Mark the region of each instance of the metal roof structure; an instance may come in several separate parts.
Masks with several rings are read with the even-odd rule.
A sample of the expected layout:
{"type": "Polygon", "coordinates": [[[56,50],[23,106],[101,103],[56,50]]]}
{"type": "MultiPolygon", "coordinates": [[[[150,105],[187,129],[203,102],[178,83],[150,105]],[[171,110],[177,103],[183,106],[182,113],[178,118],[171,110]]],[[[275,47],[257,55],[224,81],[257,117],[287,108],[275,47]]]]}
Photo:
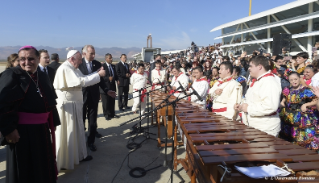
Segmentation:
{"type": "Polygon", "coordinates": [[[272,9],[261,12],[254,15],[253,15],[240,19],[215,27],[209,32],[214,32],[214,31],[229,27],[231,27],[231,26],[243,23],[260,18],[273,14],[287,10],[300,6],[310,3],[318,1],[316,0],[297,0],[299,1],[294,1],[290,3],[280,6],[276,7],[272,9]]]}

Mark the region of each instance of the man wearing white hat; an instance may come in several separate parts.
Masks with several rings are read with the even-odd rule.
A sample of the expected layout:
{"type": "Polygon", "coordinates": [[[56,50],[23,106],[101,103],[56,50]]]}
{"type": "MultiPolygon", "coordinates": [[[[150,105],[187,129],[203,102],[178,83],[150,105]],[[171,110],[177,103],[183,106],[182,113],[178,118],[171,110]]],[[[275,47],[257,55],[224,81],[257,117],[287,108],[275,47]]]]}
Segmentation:
{"type": "MultiPolygon", "coordinates": [[[[56,128],[56,144],[57,166],[58,170],[62,169],[74,169],[74,164],[79,164],[79,161],[88,161],[92,159],[92,156],[88,155],[86,145],[82,111],[83,105],[82,87],[90,86],[100,82],[100,77],[105,76],[105,71],[103,67],[97,72],[94,72],[89,75],[83,75],[81,71],[78,68],[82,61],[80,52],[76,50],[70,50],[67,55],[67,59],[57,70],[54,82],[54,87],[58,97],[57,102],[57,109],[60,117],[61,125],[56,128]]],[[[115,92],[106,89],[108,95],[115,97],[115,92]]]]}

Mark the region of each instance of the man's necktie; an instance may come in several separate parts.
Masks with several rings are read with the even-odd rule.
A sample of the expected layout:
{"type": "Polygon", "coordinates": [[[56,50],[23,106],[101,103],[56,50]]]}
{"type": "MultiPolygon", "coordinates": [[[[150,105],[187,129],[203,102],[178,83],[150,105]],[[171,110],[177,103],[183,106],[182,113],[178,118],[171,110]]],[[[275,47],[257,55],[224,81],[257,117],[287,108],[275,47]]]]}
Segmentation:
{"type": "Polygon", "coordinates": [[[110,64],[109,66],[109,70],[110,76],[113,76],[112,70],[110,64]]]}
{"type": "Polygon", "coordinates": [[[91,68],[91,73],[93,73],[93,71],[92,62],[89,62],[89,64],[91,68]]]}
{"type": "Polygon", "coordinates": [[[44,68],[43,71],[45,74],[48,74],[46,68],[44,68]]]}

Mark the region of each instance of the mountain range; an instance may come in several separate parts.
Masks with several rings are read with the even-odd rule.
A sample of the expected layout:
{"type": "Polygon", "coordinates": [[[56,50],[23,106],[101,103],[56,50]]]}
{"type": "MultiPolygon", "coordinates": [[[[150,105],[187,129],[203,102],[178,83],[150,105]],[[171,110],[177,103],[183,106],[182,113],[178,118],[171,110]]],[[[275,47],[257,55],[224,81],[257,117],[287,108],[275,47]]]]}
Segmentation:
{"type": "MultiPolygon", "coordinates": [[[[108,53],[112,54],[113,58],[117,60],[118,60],[121,55],[122,54],[126,54],[128,58],[132,58],[132,54],[133,55],[137,53],[140,53],[142,49],[137,47],[125,48],[114,47],[108,48],[101,48],[95,47],[95,51],[96,53],[95,58],[98,59],[104,58],[105,54],[108,53]]],[[[49,54],[55,53],[59,54],[60,60],[62,61],[66,59],[66,56],[69,50],[73,49],[81,51],[82,47],[74,47],[55,48],[47,46],[38,46],[36,47],[38,50],[43,49],[48,50],[49,54]]],[[[3,46],[5,47],[0,47],[0,60],[6,60],[9,55],[13,53],[17,53],[18,51],[22,46],[3,46]]]]}

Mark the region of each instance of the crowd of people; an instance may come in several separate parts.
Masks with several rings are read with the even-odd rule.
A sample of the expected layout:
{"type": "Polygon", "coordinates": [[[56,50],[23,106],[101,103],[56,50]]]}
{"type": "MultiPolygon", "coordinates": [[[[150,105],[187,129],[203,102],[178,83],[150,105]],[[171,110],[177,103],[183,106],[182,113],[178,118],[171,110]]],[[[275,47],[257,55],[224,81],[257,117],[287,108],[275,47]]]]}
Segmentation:
{"type": "Polygon", "coordinates": [[[193,42],[191,47],[179,53],[164,55],[156,54],[151,62],[132,62],[128,64],[126,55],[122,54],[118,63],[114,66],[112,54],[107,53],[103,62],[95,61],[95,48],[91,45],[85,45],[81,51],[73,50],[68,51],[66,62],[59,63],[59,55],[55,53],[51,54],[51,59],[47,50],[38,50],[32,46],[23,46],[18,52],[9,56],[7,68],[0,76],[0,131],[3,137],[1,144],[7,146],[7,182],[18,182],[22,179],[26,182],[56,182],[58,171],[66,169],[74,169],[74,165],[84,161],[91,161],[93,157],[87,154],[87,148],[96,152],[95,138],[103,137],[97,130],[98,103],[102,99],[102,107],[105,120],[120,118],[115,114],[115,99],[117,90],[119,111],[131,110],[135,113],[141,108],[140,114],[144,114],[146,105],[145,93],[147,84],[152,84],[152,90],[159,90],[190,101],[201,107],[232,120],[236,120],[274,136],[279,137],[306,148],[318,151],[319,139],[318,113],[319,81],[319,60],[310,59],[308,53],[302,52],[290,57],[283,48],[281,56],[256,51],[248,55],[245,51],[239,56],[223,56],[223,51],[216,45],[199,48],[193,42]],[[130,85],[132,85],[134,101],[132,108],[128,106],[128,96],[130,85]],[[86,130],[86,118],[89,123],[86,130]],[[31,172],[37,172],[36,176],[31,172]],[[87,139],[85,134],[88,130],[87,139]]]}
{"type": "Polygon", "coordinates": [[[213,46],[203,47],[199,49],[192,45],[192,47],[180,53],[172,54],[156,58],[156,70],[162,69],[160,71],[164,77],[152,72],[151,82],[157,86],[159,82],[169,85],[167,91],[174,94],[177,97],[185,97],[180,85],[191,94],[194,89],[207,101],[199,101],[195,95],[193,95],[187,99],[199,104],[204,108],[232,120],[239,120],[245,124],[258,129],[274,136],[279,137],[306,148],[318,151],[319,139],[318,109],[319,105],[319,75],[318,71],[319,65],[319,60],[315,59],[316,54],[310,55],[306,52],[301,52],[292,56],[288,56],[287,49],[283,48],[281,54],[277,55],[255,51],[249,55],[245,52],[238,56],[224,56],[222,51],[217,45],[213,46]]]}

